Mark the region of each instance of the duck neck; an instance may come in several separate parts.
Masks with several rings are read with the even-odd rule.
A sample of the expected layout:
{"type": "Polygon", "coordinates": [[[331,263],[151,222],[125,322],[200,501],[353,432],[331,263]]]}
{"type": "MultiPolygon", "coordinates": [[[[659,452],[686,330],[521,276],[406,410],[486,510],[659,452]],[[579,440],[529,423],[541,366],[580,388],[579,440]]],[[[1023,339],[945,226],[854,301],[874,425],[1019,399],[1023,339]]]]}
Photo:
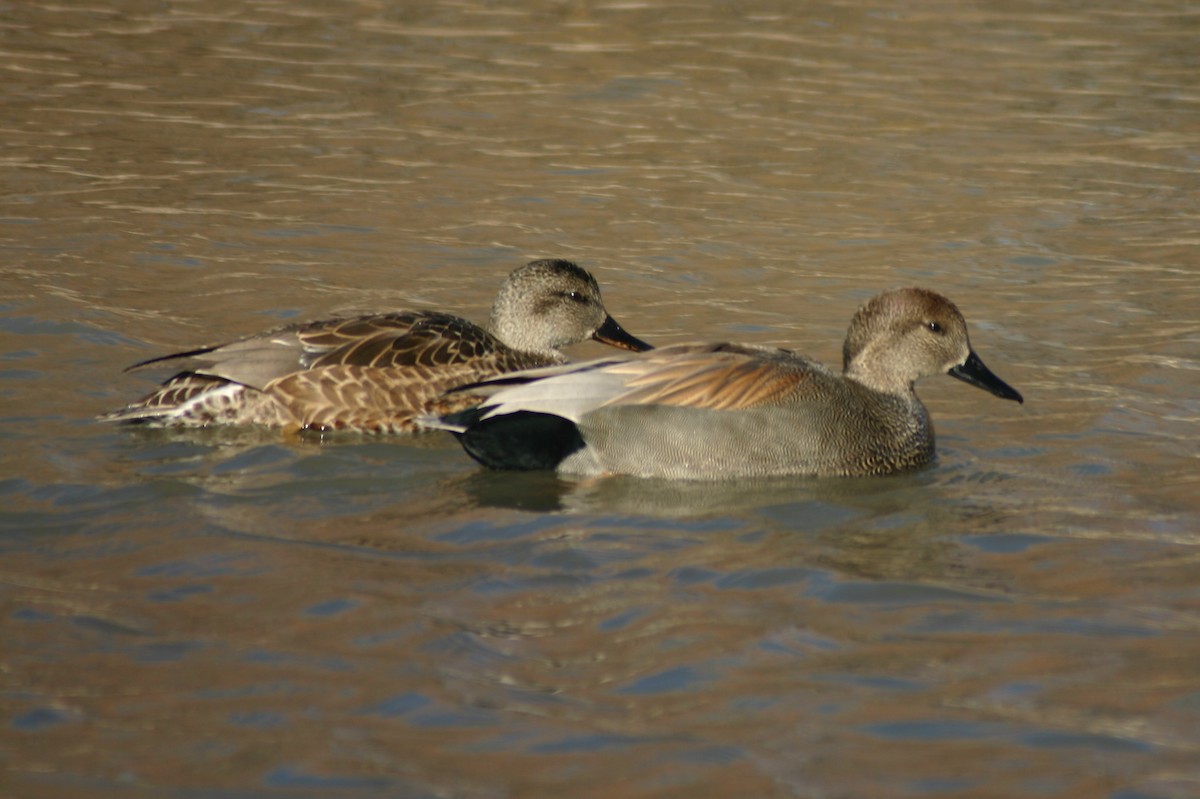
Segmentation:
{"type": "Polygon", "coordinates": [[[487,327],[488,331],[507,347],[516,351],[536,356],[549,362],[557,363],[566,361],[566,357],[555,347],[546,345],[546,337],[530,329],[528,325],[513,323],[509,315],[493,312],[487,327]]]}
{"type": "Polygon", "coordinates": [[[879,356],[877,352],[869,349],[862,352],[852,361],[846,364],[843,373],[845,377],[875,391],[916,401],[913,379],[899,372],[894,361],[879,356]]]}

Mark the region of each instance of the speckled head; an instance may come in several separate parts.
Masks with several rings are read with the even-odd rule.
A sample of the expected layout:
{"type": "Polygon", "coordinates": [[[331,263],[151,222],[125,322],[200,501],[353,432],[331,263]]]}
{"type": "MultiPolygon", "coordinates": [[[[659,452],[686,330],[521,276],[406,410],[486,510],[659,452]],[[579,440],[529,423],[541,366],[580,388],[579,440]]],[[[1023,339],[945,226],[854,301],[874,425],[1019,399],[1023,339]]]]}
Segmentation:
{"type": "Polygon", "coordinates": [[[625,332],[606,311],[597,282],[590,273],[572,262],[560,259],[539,259],[531,262],[513,271],[504,282],[492,308],[489,330],[508,346],[518,350],[560,358],[559,349],[590,338],[615,346],[636,351],[648,350],[651,346],[625,332]]]}
{"type": "Polygon", "coordinates": [[[890,393],[911,392],[913,382],[923,377],[939,374],[948,374],[1004,398],[1022,402],[1022,396],[988,370],[972,349],[964,317],[954,303],[938,293],[923,288],[899,288],[877,295],[859,308],[852,319],[843,348],[843,369],[846,376],[878,390],[890,393]]]}

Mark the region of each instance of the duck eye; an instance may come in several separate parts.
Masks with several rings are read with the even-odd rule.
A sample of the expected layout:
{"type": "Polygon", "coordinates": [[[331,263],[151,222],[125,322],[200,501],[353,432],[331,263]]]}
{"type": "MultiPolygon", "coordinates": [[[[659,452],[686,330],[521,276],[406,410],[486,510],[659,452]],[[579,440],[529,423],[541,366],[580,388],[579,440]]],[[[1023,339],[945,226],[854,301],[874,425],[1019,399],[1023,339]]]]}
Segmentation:
{"type": "Polygon", "coordinates": [[[586,300],[583,294],[578,291],[571,290],[564,292],[563,296],[570,300],[579,304],[584,304],[586,300]]]}
{"type": "Polygon", "coordinates": [[[943,327],[936,321],[926,321],[926,327],[932,332],[936,334],[942,334],[944,331],[943,327]]]}

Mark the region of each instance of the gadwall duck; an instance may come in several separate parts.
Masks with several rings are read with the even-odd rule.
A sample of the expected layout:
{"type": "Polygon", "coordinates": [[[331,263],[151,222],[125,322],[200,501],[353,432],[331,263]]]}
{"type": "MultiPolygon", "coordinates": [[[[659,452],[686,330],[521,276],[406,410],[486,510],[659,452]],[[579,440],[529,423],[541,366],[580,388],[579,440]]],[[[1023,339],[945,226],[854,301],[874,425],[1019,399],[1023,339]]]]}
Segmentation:
{"type": "Polygon", "coordinates": [[[610,358],[507,375],[455,391],[481,397],[476,407],[421,422],[455,433],[468,453],[483,464],[498,469],[551,469],[582,475],[617,474],[686,479],[779,475],[849,476],[886,474],[925,465],[934,456],[934,432],[926,410],[914,391],[914,380],[943,372],[1003,398],[1023,402],[1021,395],[991,372],[971,349],[965,319],[951,300],[926,289],[906,288],[885,292],[864,304],[853,317],[843,349],[843,369],[840,374],[791,351],[724,343],[667,346],[640,356],[610,358]]]}
{"type": "Polygon", "coordinates": [[[597,282],[590,273],[570,261],[543,258],[516,269],[506,279],[494,303],[487,329],[445,312],[413,310],[329,319],[285,326],[238,340],[147,360],[128,368],[168,365],[183,369],[146,397],[99,419],[157,427],[196,427],[219,424],[237,424],[306,429],[389,433],[413,431],[415,415],[463,407],[470,399],[452,396],[437,404],[438,398],[454,387],[513,371],[567,362],[559,348],[589,339],[636,351],[648,350],[651,346],[627,333],[605,310],[597,282]]]}

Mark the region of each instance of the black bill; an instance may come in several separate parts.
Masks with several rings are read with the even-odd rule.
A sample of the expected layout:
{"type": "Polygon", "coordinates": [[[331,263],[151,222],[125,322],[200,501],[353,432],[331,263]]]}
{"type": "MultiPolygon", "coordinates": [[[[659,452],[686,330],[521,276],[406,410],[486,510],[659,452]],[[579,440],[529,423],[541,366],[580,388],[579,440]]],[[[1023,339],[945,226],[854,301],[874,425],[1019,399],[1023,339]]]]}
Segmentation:
{"type": "Polygon", "coordinates": [[[979,358],[972,350],[963,364],[953,367],[948,371],[949,375],[972,385],[983,389],[1001,398],[1012,400],[1023,403],[1022,395],[994,374],[979,358]]]}
{"type": "Polygon", "coordinates": [[[592,338],[597,341],[615,347],[640,352],[651,350],[652,346],[626,332],[611,316],[607,316],[603,324],[593,333],[592,338]]]}

